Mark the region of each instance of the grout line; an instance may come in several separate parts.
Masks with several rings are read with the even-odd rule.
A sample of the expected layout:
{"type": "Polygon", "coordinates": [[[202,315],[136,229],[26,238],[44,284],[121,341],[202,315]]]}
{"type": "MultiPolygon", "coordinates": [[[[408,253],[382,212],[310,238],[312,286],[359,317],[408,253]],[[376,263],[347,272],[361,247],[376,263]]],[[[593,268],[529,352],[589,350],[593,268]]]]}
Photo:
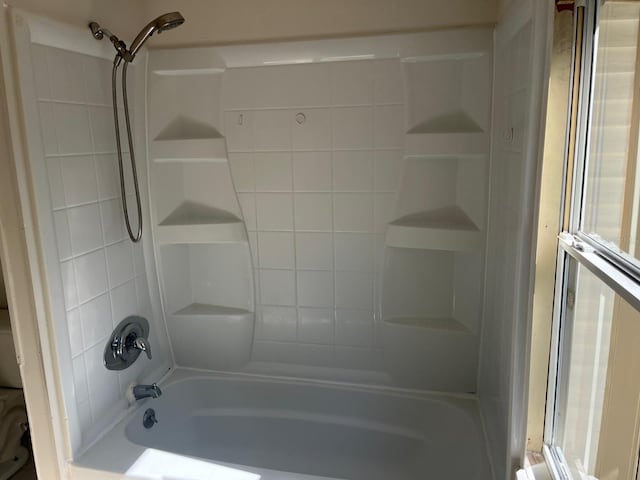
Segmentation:
{"type": "MultiPolygon", "coordinates": [[[[377,330],[375,327],[378,314],[377,308],[378,302],[377,300],[379,288],[378,290],[377,253],[377,243],[376,238],[378,214],[376,188],[377,179],[376,156],[374,151],[371,159],[372,165],[372,200],[373,204],[372,209],[372,227],[373,233],[370,239],[370,246],[372,249],[372,257],[373,285],[372,298],[373,302],[372,309],[373,314],[371,329],[371,343],[370,348],[377,346],[377,330]]],[[[373,137],[375,146],[375,133],[376,117],[378,110],[377,104],[373,110],[373,137]]],[[[375,80],[374,82],[374,98],[375,96],[375,80]]]]}
{"type": "Polygon", "coordinates": [[[107,289],[98,294],[95,295],[82,302],[78,302],[78,304],[70,308],[66,309],[67,313],[73,310],[81,307],[89,303],[106,294],[111,295],[112,291],[125,285],[130,282],[142,277],[142,275],[134,275],[134,276],[122,282],[111,287],[107,287],[107,289]]]}
{"type": "MultiPolygon", "coordinates": [[[[52,154],[46,154],[44,158],[56,158],[77,157],[87,156],[102,155],[117,155],[117,151],[87,151],[85,152],[62,153],[52,154]]],[[[128,153],[123,150],[123,154],[128,153]]]]}
{"type": "Polygon", "coordinates": [[[370,108],[376,106],[403,106],[403,103],[391,102],[376,102],[372,99],[371,103],[338,104],[324,105],[304,105],[282,106],[274,106],[258,107],[254,106],[242,107],[224,108],[223,113],[266,111],[279,111],[311,109],[316,110],[346,109],[353,108],[370,108]]]}
{"type": "Polygon", "coordinates": [[[302,194],[364,194],[387,193],[396,193],[395,191],[391,191],[357,190],[299,190],[301,191],[293,190],[258,190],[254,192],[244,190],[242,191],[238,191],[238,193],[245,193],[268,194],[302,194]]]}
{"type": "MultiPolygon", "coordinates": [[[[300,308],[298,294],[298,289],[299,285],[298,280],[298,258],[296,244],[297,221],[296,220],[296,210],[297,198],[294,192],[291,194],[292,202],[292,224],[293,228],[292,235],[293,239],[294,283],[294,296],[296,320],[296,334],[295,336],[297,345],[299,344],[300,334],[300,308]]],[[[290,185],[292,193],[294,189],[294,183],[293,158],[293,154],[289,154],[290,163],[291,183],[290,185]]],[[[290,146],[293,146],[293,130],[294,126],[293,122],[289,122],[290,146]]]]}
{"type": "Polygon", "coordinates": [[[55,104],[67,105],[78,106],[85,105],[88,107],[93,107],[112,108],[112,104],[105,104],[97,103],[86,101],[64,100],[59,100],[51,98],[37,98],[37,101],[42,103],[55,104]]]}
{"type": "Polygon", "coordinates": [[[101,250],[105,251],[106,256],[106,248],[117,244],[122,242],[127,239],[124,236],[123,238],[109,243],[104,243],[100,246],[93,248],[92,249],[75,254],[71,253],[73,254],[69,257],[64,258],[66,259],[60,259],[61,262],[64,261],[76,260],[80,258],[97,252],[101,250]]]}
{"type": "Polygon", "coordinates": [[[82,302],[80,302],[75,306],[71,308],[66,310],[67,313],[77,308],[79,308],[89,303],[106,294],[110,293],[110,291],[107,287],[107,289],[93,296],[82,302]]]}
{"type": "MultiPolygon", "coordinates": [[[[92,201],[85,202],[59,207],[52,208],[52,211],[55,212],[64,211],[76,208],[94,205],[100,203],[100,201],[98,200],[90,200],[92,201]]],[[[63,180],[63,189],[64,187],[64,178],[63,180]]]]}
{"type": "MultiPolygon", "coordinates": [[[[314,153],[349,152],[360,152],[391,151],[404,152],[404,147],[345,147],[337,148],[321,147],[312,149],[304,148],[276,149],[260,149],[248,150],[240,149],[227,151],[228,155],[243,154],[278,154],[288,153],[292,154],[297,153],[314,153]]],[[[445,154],[433,154],[439,157],[446,156],[445,154]]],[[[451,154],[449,156],[460,156],[457,154],[451,154]]],[[[472,154],[480,156],[485,154],[472,154]]],[[[112,152],[105,152],[106,155],[112,152]]],[[[48,155],[51,156],[61,156],[59,155],[48,155]]]]}
{"type": "MultiPolygon", "coordinates": [[[[330,174],[331,182],[331,206],[332,220],[331,229],[332,271],[333,291],[333,300],[331,324],[332,331],[331,334],[331,356],[330,367],[337,367],[336,357],[337,317],[337,285],[336,287],[337,278],[335,264],[336,266],[336,246],[335,242],[336,238],[335,213],[335,181],[334,177],[335,171],[335,150],[334,121],[334,110],[330,110],[330,122],[331,126],[330,130],[331,148],[330,174]]],[[[333,89],[330,90],[331,99],[333,102],[333,89]]]]}
{"type": "MultiPolygon", "coordinates": [[[[255,231],[255,245],[256,253],[255,264],[253,267],[253,272],[255,285],[254,328],[254,332],[251,349],[251,357],[253,358],[255,347],[255,343],[259,340],[258,332],[261,338],[264,336],[264,318],[262,300],[263,290],[261,269],[260,242],[258,227],[259,220],[258,215],[256,187],[257,183],[257,171],[255,153],[255,131],[252,120],[249,125],[251,137],[251,150],[246,152],[251,155],[252,183],[252,194],[251,201],[253,205],[254,218],[256,230],[255,231]]],[[[227,156],[230,157],[230,151],[227,149],[227,156]]],[[[223,111],[222,116],[226,116],[223,111]]]]}

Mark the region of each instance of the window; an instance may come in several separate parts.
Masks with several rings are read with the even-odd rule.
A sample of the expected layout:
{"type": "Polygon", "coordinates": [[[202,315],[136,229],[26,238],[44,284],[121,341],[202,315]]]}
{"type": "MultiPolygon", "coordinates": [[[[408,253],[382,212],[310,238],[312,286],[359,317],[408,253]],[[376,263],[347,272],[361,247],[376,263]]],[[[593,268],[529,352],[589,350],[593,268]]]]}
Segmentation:
{"type": "Polygon", "coordinates": [[[638,477],[638,454],[640,448],[640,338],[640,170],[638,166],[640,126],[640,2],[591,1],[576,9],[575,65],[580,81],[574,85],[574,95],[579,95],[577,106],[573,111],[569,138],[568,184],[570,204],[566,205],[568,222],[559,242],[553,344],[550,367],[544,454],[557,480],[593,479],[632,480],[638,477]]]}

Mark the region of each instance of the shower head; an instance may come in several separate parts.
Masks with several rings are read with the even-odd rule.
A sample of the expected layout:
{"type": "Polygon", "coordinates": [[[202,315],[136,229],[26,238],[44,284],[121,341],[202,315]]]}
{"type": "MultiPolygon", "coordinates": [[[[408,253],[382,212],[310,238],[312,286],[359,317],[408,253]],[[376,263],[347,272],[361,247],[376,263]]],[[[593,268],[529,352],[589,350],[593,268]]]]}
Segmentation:
{"type": "Polygon", "coordinates": [[[171,12],[161,16],[156,19],[158,25],[158,33],[175,28],[183,24],[185,20],[183,16],[178,12],[171,12]]]}
{"type": "Polygon", "coordinates": [[[156,32],[161,33],[161,32],[175,28],[183,24],[185,20],[183,16],[178,12],[169,12],[158,17],[145,26],[136,37],[131,44],[129,51],[129,55],[124,60],[131,62],[146,40],[156,32]]]}
{"type": "Polygon", "coordinates": [[[183,16],[178,12],[169,12],[158,17],[146,25],[134,39],[129,49],[126,48],[126,44],[108,30],[101,27],[97,22],[90,22],[89,27],[95,39],[100,40],[106,35],[112,43],[118,52],[115,60],[119,65],[122,58],[127,62],[132,62],[135,56],[146,40],[156,32],[160,33],[177,27],[183,24],[185,20],[183,16]]]}

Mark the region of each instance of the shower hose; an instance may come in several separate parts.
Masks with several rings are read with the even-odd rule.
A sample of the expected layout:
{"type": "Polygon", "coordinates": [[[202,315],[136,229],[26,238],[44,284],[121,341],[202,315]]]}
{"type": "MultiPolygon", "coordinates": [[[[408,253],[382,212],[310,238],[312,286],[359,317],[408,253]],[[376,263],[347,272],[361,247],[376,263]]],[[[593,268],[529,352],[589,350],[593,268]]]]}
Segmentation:
{"type": "Polygon", "coordinates": [[[122,72],[122,87],[125,123],[129,148],[129,154],[136,200],[138,221],[137,226],[137,232],[134,234],[129,217],[125,182],[123,158],[120,135],[118,110],[117,101],[117,74],[118,68],[122,60],[122,56],[118,55],[114,58],[112,74],[112,92],[114,119],[120,183],[123,211],[128,235],[132,242],[136,243],[141,239],[142,233],[142,212],[135,157],[134,147],[131,130],[127,90],[127,68],[129,62],[124,61],[122,72]]]}

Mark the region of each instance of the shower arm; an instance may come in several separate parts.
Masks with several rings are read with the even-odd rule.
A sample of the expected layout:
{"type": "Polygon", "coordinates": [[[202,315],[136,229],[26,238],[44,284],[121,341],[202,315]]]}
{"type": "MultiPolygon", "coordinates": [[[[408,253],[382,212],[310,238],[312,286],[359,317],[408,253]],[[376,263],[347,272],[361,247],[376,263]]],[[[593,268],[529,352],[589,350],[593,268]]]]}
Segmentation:
{"type": "Polygon", "coordinates": [[[91,30],[93,37],[97,40],[102,40],[106,35],[109,40],[113,45],[116,50],[119,57],[126,60],[129,55],[129,51],[127,50],[126,43],[118,38],[118,37],[109,30],[100,26],[97,22],[90,22],[89,27],[91,30]]]}

